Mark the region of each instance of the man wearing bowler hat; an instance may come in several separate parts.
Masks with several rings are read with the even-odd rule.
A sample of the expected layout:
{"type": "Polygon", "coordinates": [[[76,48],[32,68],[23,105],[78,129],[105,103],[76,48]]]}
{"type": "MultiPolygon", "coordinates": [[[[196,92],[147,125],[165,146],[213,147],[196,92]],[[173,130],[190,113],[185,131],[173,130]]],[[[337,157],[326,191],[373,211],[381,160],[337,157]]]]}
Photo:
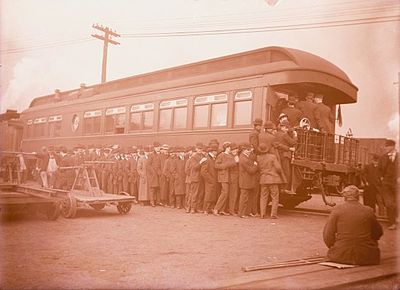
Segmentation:
{"type": "Polygon", "coordinates": [[[274,219],[278,218],[279,195],[279,185],[285,183],[285,178],[282,173],[282,169],[276,155],[270,153],[266,144],[261,143],[258,149],[260,153],[257,157],[257,161],[260,174],[260,183],[261,187],[260,200],[260,214],[261,218],[265,218],[267,205],[269,196],[270,196],[272,201],[271,212],[270,216],[274,219]]]}
{"type": "Polygon", "coordinates": [[[253,130],[250,132],[249,137],[249,141],[253,148],[258,148],[259,142],[259,134],[261,133],[262,129],[263,120],[259,118],[256,118],[253,122],[253,130]]]}
{"type": "Polygon", "coordinates": [[[239,211],[238,216],[245,219],[247,210],[249,198],[251,196],[256,185],[256,174],[258,169],[257,164],[250,156],[252,150],[252,146],[248,143],[241,144],[242,152],[239,157],[239,184],[240,192],[239,207],[239,211]]]}

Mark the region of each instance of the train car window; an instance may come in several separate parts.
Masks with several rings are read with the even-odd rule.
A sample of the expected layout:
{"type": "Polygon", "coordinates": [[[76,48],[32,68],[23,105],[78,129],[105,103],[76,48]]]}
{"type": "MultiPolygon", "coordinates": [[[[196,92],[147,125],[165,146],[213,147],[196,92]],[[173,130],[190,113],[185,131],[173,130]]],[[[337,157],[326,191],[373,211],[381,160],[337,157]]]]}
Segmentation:
{"type": "Polygon", "coordinates": [[[148,112],[143,112],[143,129],[151,129],[153,128],[154,118],[154,112],[152,111],[146,111],[148,112]]]}
{"type": "Polygon", "coordinates": [[[252,92],[250,91],[240,91],[242,92],[238,92],[235,94],[234,113],[234,125],[237,126],[249,125],[251,124],[252,116],[252,92]]]}
{"type": "Polygon", "coordinates": [[[142,104],[132,105],[130,110],[129,131],[133,131],[145,129],[152,129],[153,127],[154,115],[153,111],[154,109],[154,104],[152,103],[148,103],[146,104],[142,104]]]}
{"type": "Polygon", "coordinates": [[[101,127],[101,118],[102,114],[101,110],[96,110],[98,111],[89,111],[84,113],[84,134],[96,134],[100,133],[101,127]]]}
{"type": "Polygon", "coordinates": [[[61,135],[62,116],[61,115],[57,115],[55,116],[50,116],[48,119],[48,136],[53,137],[60,137],[61,135]]]}
{"type": "Polygon", "coordinates": [[[29,138],[33,137],[33,120],[28,120],[27,123],[27,137],[29,138]]]}
{"type": "Polygon", "coordinates": [[[132,131],[139,130],[141,129],[141,125],[142,113],[138,112],[140,113],[131,113],[130,116],[129,130],[132,131]]]}
{"type": "Polygon", "coordinates": [[[181,129],[186,128],[187,122],[187,107],[182,107],[180,108],[175,108],[174,113],[174,128],[179,129],[181,129]]]}
{"type": "Polygon", "coordinates": [[[162,101],[160,104],[160,110],[159,129],[164,130],[171,129],[173,124],[173,129],[177,129],[186,128],[187,112],[187,103],[188,103],[187,99],[179,99],[175,100],[162,101]]]}
{"type": "Polygon", "coordinates": [[[124,132],[126,117],[126,107],[119,107],[115,108],[110,108],[106,110],[106,116],[105,129],[106,133],[123,134],[124,132]]]}
{"type": "Polygon", "coordinates": [[[222,103],[220,104],[212,104],[211,121],[211,126],[215,127],[216,126],[226,126],[227,124],[227,112],[228,104],[226,103],[222,103]]]}
{"type": "Polygon", "coordinates": [[[169,129],[171,128],[172,114],[173,109],[163,109],[165,110],[160,110],[159,128],[159,129],[166,130],[164,129],[169,129]]]}
{"type": "Polygon", "coordinates": [[[41,117],[43,118],[38,118],[34,120],[34,137],[41,137],[45,136],[45,127],[47,120],[45,117],[41,117]]]}
{"type": "Polygon", "coordinates": [[[226,94],[217,94],[219,95],[200,96],[195,98],[194,103],[195,104],[194,111],[194,128],[205,128],[210,126],[213,127],[227,126],[227,113],[228,103],[227,105],[228,95],[226,94]],[[211,113],[211,124],[209,123],[210,117],[211,113]]]}
{"type": "Polygon", "coordinates": [[[201,128],[208,127],[209,111],[209,105],[202,105],[200,106],[195,106],[194,111],[194,127],[197,128],[201,128]]]}

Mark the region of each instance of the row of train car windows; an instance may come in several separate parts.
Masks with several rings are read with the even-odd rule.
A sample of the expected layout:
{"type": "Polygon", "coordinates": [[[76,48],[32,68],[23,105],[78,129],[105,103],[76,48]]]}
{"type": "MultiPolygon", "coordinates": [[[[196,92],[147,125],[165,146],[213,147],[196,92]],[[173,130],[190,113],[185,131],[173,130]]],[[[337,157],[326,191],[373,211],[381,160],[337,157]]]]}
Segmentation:
{"type": "MultiPolygon", "coordinates": [[[[121,134],[125,132],[126,125],[128,125],[127,131],[131,132],[143,130],[150,130],[154,128],[154,103],[147,103],[145,104],[138,104],[131,106],[130,111],[128,115],[129,123],[126,122],[127,116],[125,107],[108,108],[105,112],[105,118],[104,129],[105,133],[116,134],[121,134]]],[[[193,114],[193,128],[198,128],[223,127],[227,126],[228,114],[228,98],[227,94],[221,94],[219,95],[204,96],[195,98],[193,114]]],[[[160,130],[183,129],[187,128],[187,120],[188,114],[187,99],[177,99],[179,100],[164,101],[160,103],[158,129],[160,130]]],[[[234,116],[233,125],[237,126],[250,125],[252,118],[252,91],[242,91],[235,95],[233,112],[234,116]]],[[[61,116],[50,116],[48,122],[46,135],[46,118],[40,118],[28,121],[28,137],[40,137],[44,136],[57,137],[61,135],[61,116]]],[[[83,118],[83,134],[97,134],[101,133],[101,123],[103,115],[102,109],[93,111],[85,111],[83,118]]]]}

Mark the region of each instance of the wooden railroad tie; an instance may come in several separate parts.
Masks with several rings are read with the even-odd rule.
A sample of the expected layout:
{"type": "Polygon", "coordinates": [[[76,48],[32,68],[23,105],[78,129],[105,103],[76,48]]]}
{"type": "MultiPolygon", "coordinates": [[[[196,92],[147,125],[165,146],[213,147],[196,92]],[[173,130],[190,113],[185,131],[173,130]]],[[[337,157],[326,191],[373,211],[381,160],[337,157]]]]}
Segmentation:
{"type": "Polygon", "coordinates": [[[305,265],[316,264],[325,261],[326,257],[309,257],[311,258],[296,259],[273,263],[268,263],[252,266],[242,267],[242,271],[246,272],[262,270],[266,269],[270,269],[288,267],[298,266],[305,265]]]}

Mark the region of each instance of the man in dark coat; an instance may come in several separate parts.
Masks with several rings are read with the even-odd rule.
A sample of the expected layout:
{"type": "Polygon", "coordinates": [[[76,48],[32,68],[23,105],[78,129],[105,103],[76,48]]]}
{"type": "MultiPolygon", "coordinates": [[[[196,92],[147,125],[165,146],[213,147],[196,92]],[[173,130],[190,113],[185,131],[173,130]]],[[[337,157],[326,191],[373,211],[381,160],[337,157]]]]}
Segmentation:
{"type": "Polygon", "coordinates": [[[211,212],[212,208],[215,203],[217,199],[217,171],[215,167],[215,162],[218,151],[218,145],[214,144],[210,144],[207,148],[207,153],[206,157],[201,160],[201,174],[203,178],[205,186],[204,205],[204,214],[208,214],[211,212]]]}
{"type": "Polygon", "coordinates": [[[276,156],[272,154],[267,150],[267,146],[263,143],[261,143],[258,150],[261,154],[257,155],[257,161],[260,174],[260,178],[259,182],[261,186],[260,203],[260,216],[262,219],[265,218],[266,213],[266,209],[269,197],[271,197],[272,202],[271,213],[270,215],[272,219],[276,219],[278,215],[279,197],[279,185],[285,182],[281,166],[276,156]]]}
{"type": "Polygon", "coordinates": [[[153,148],[152,152],[148,156],[146,171],[147,179],[149,190],[150,203],[153,207],[157,204],[162,206],[160,195],[160,177],[162,173],[161,168],[160,143],[155,142],[153,148]]]}
{"type": "Polygon", "coordinates": [[[252,147],[249,143],[245,143],[241,145],[242,151],[239,158],[239,186],[240,190],[239,211],[238,216],[245,219],[246,215],[249,197],[252,193],[256,185],[256,174],[258,169],[257,164],[254,160],[249,157],[252,151],[252,147]]]}
{"type": "Polygon", "coordinates": [[[261,133],[262,129],[263,120],[259,118],[256,118],[253,123],[253,130],[250,132],[249,137],[249,141],[255,150],[258,148],[259,144],[259,134],[261,133]]]}
{"type": "Polygon", "coordinates": [[[335,118],[334,114],[328,106],[323,103],[323,95],[319,94],[318,93],[315,97],[316,108],[315,111],[315,116],[318,127],[320,131],[325,133],[334,134],[334,124],[335,118]]]}
{"type": "Polygon", "coordinates": [[[61,169],[64,167],[70,167],[74,166],[74,162],[72,156],[72,151],[68,152],[67,148],[63,147],[62,146],[60,155],[59,168],[57,169],[56,176],[56,189],[70,190],[72,187],[75,177],[75,170],[71,168],[72,169],[61,169]]]}
{"type": "Polygon", "coordinates": [[[224,152],[220,153],[217,157],[215,163],[215,167],[217,170],[218,181],[221,185],[221,193],[214,208],[213,212],[216,216],[220,213],[227,215],[229,214],[225,212],[225,208],[228,204],[229,192],[229,187],[230,181],[229,172],[230,168],[236,166],[237,162],[236,162],[234,157],[231,153],[231,143],[226,141],[223,145],[224,152]]]}
{"type": "Polygon", "coordinates": [[[276,134],[276,139],[279,145],[277,148],[279,153],[279,158],[282,168],[284,174],[286,178],[287,184],[286,189],[290,190],[292,179],[292,171],[291,162],[292,154],[295,150],[295,146],[297,142],[297,138],[293,134],[289,134],[289,124],[286,120],[280,127],[280,128],[276,134]]]}
{"type": "Polygon", "coordinates": [[[389,226],[388,229],[392,230],[396,229],[397,205],[397,188],[398,176],[397,172],[398,166],[398,153],[395,148],[395,141],[391,140],[386,140],[385,145],[385,154],[380,158],[379,163],[379,169],[381,178],[382,186],[382,192],[389,222],[389,226]]]}
{"type": "Polygon", "coordinates": [[[378,241],[383,233],[382,228],[376,218],[372,209],[359,203],[359,190],[355,185],[350,185],[343,190],[343,195],[345,199],[345,203],[337,206],[332,210],[324,229],[323,235],[324,241],[329,249],[327,254],[329,261],[340,263],[358,265],[370,265],[379,264],[380,260],[380,251],[378,245],[378,241]]]}
{"type": "MultiPolygon", "coordinates": [[[[274,130],[275,132],[276,128],[275,124],[270,121],[267,121],[264,125],[265,131],[259,135],[259,144],[264,143],[268,148],[268,150],[274,151],[273,153],[277,154],[277,151],[275,151],[275,147],[277,144],[277,139],[275,135],[274,134],[274,130]]],[[[257,147],[256,151],[258,149],[257,147]]]]}
{"type": "Polygon", "coordinates": [[[305,100],[299,101],[296,105],[297,108],[302,111],[304,117],[308,119],[310,123],[310,127],[313,128],[317,128],[317,124],[315,116],[316,103],[315,105],[314,100],[314,93],[310,92],[306,94],[305,100]]]}
{"type": "Polygon", "coordinates": [[[188,180],[190,183],[190,189],[187,208],[186,213],[197,213],[197,204],[200,187],[201,177],[202,179],[200,171],[201,167],[200,162],[204,156],[203,151],[205,146],[201,143],[197,143],[196,146],[195,152],[190,158],[187,162],[187,166],[186,166],[185,170],[188,176],[188,180]]]}
{"type": "Polygon", "coordinates": [[[379,213],[382,214],[384,207],[383,198],[380,192],[381,190],[381,183],[379,169],[378,165],[379,161],[379,155],[374,154],[370,163],[365,166],[363,170],[362,175],[363,183],[365,184],[364,188],[363,199],[364,205],[371,207],[375,211],[376,204],[378,204],[379,213]]]}
{"type": "Polygon", "coordinates": [[[288,107],[284,108],[282,111],[283,114],[287,115],[288,119],[289,122],[291,127],[299,127],[300,121],[304,116],[302,112],[302,111],[295,107],[296,101],[297,99],[295,95],[289,95],[288,100],[288,107]]]}

